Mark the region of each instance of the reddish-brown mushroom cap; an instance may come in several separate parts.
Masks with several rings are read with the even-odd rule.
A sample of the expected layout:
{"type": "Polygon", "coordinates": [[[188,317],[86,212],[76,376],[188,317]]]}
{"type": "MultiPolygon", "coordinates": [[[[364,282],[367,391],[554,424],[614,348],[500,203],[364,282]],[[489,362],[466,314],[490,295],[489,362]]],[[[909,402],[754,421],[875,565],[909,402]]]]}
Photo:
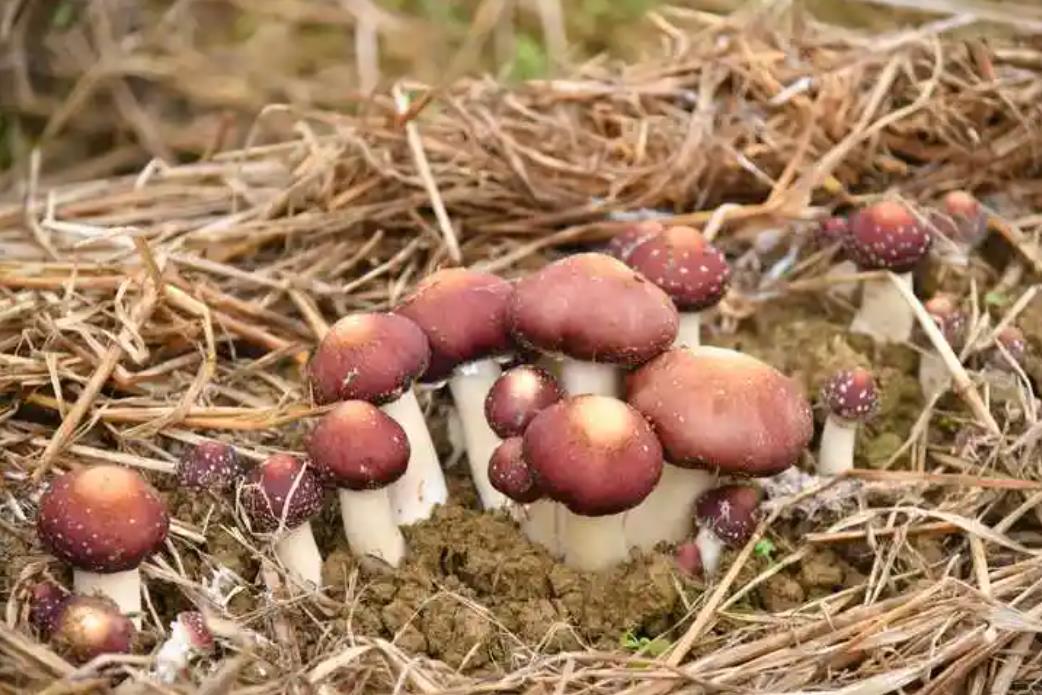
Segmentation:
{"type": "Polygon", "coordinates": [[[562,400],[537,414],[523,435],[523,457],[531,469],[537,485],[546,496],[565,505],[574,513],[586,516],[600,516],[620,513],[639,504],[655,487],[662,473],[662,449],[650,427],[638,412],[621,401],[606,396],[584,395],[562,400]]]}
{"type": "Polygon", "coordinates": [[[931,238],[928,229],[919,222],[909,209],[899,201],[887,200],[869,206],[855,213],[850,219],[850,233],[846,236],[847,245],[846,249],[854,261],[863,269],[870,270],[883,269],[903,273],[911,270],[927,252],[930,246],[931,238]]]}
{"type": "Polygon", "coordinates": [[[981,242],[987,232],[987,216],[978,200],[969,191],[955,190],[946,194],[943,200],[941,214],[931,214],[931,222],[935,230],[952,241],[972,247],[981,242]]]}
{"type": "Polygon", "coordinates": [[[755,486],[744,484],[733,484],[718,487],[708,491],[699,498],[696,505],[696,518],[699,525],[710,530],[729,547],[736,547],[742,545],[750,538],[760,518],[761,490],[755,486]]]}
{"type": "Polygon", "coordinates": [[[177,475],[179,484],[183,487],[219,491],[232,489],[244,470],[233,446],[223,442],[208,440],[199,443],[187,449],[177,465],[177,475]]]}
{"type": "Polygon", "coordinates": [[[674,557],[678,568],[684,574],[690,577],[700,577],[704,575],[704,565],[698,544],[694,541],[687,541],[677,546],[674,557]]]}
{"type": "Polygon", "coordinates": [[[353,314],[341,319],[332,326],[317,348],[310,364],[310,380],[315,401],[322,404],[343,400],[358,399],[380,404],[395,400],[427,369],[430,357],[430,350],[426,336],[416,324],[403,316],[387,313],[353,314]]]}
{"type": "Polygon", "coordinates": [[[700,232],[693,228],[684,226],[674,226],[666,229],[633,250],[629,256],[628,265],[652,281],[669,295],[681,311],[698,311],[713,306],[721,300],[727,289],[730,278],[730,268],[722,252],[707,242],[700,232]]]}
{"type": "Polygon", "coordinates": [[[240,493],[243,506],[249,516],[254,531],[271,532],[284,528],[291,529],[308,521],[321,510],[323,498],[322,486],[310,468],[293,456],[286,454],[275,454],[249,472],[240,493]]]}
{"type": "Polygon", "coordinates": [[[64,602],[55,620],[52,640],[58,652],[77,663],[84,663],[102,654],[130,653],[136,632],[132,622],[120,612],[115,603],[105,597],[72,595],[64,602]]]}
{"type": "Polygon", "coordinates": [[[877,389],[871,372],[863,368],[858,367],[851,369],[838,371],[826,381],[822,388],[822,400],[831,414],[848,421],[862,421],[870,417],[877,409],[879,401],[877,389]]]}
{"type": "Polygon", "coordinates": [[[822,248],[826,248],[838,244],[846,244],[846,238],[850,232],[849,220],[845,217],[839,216],[834,216],[824,220],[816,227],[814,238],[816,245],[822,248]]]}
{"type": "Polygon", "coordinates": [[[949,294],[938,293],[924,303],[924,307],[941,331],[947,342],[954,348],[959,349],[964,341],[968,320],[967,313],[961,309],[955,297],[949,294]]]}
{"type": "Polygon", "coordinates": [[[458,268],[438,270],[424,279],[395,311],[415,322],[427,336],[431,352],[430,364],[423,377],[427,381],[436,381],[448,377],[456,366],[475,360],[508,352],[512,346],[507,321],[507,310],[512,287],[507,281],[493,274],[458,268]]]}
{"type": "Polygon", "coordinates": [[[53,632],[55,623],[62,607],[68,595],[61,587],[48,580],[44,580],[33,585],[30,591],[30,602],[29,622],[45,639],[53,632]]]}
{"type": "Polygon", "coordinates": [[[215,644],[214,636],[206,624],[203,614],[198,611],[184,611],[177,614],[177,619],[187,633],[192,649],[201,653],[207,653],[213,651],[215,644]]]}
{"type": "Polygon", "coordinates": [[[515,436],[504,440],[494,451],[489,462],[488,475],[492,487],[514,501],[523,504],[531,503],[541,498],[543,494],[535,482],[530,469],[523,457],[522,437],[515,436]]]}
{"type": "Polygon", "coordinates": [[[113,465],[101,465],[72,471],[57,478],[42,496],[36,528],[41,542],[58,558],[80,570],[98,573],[112,573],[133,569],[161,546],[168,532],[169,518],[166,506],[158,492],[133,470],[113,465]]]}
{"type": "Polygon", "coordinates": [[[992,366],[1004,369],[1013,369],[1008,360],[1011,359],[1018,364],[1022,363],[1027,350],[1027,344],[1023,332],[1015,326],[1009,325],[1002,329],[995,338],[997,345],[1001,346],[1008,355],[1008,357],[996,348],[990,351],[989,361],[992,366]]]}
{"type": "Polygon", "coordinates": [[[510,306],[511,329],[516,340],[525,346],[551,353],[562,353],[576,359],[633,366],[644,362],[668,347],[677,336],[678,316],[672,301],[661,289],[619,261],[604,254],[584,253],[561,259],[518,281],[510,306]]]}
{"type": "Polygon", "coordinates": [[[624,262],[628,262],[630,255],[635,249],[661,232],[665,227],[661,222],[654,220],[647,220],[631,224],[609,241],[605,249],[606,254],[624,262]]]}
{"type": "Polygon", "coordinates": [[[627,383],[628,401],[653,424],[670,463],[684,467],[718,470],[723,474],[756,477],[773,475],[794,464],[812,436],[812,416],[806,397],[797,383],[761,361],[734,351],[704,346],[696,349],[673,349],[659,356],[632,374],[627,383]]]}
{"type": "Polygon", "coordinates": [[[486,419],[490,427],[496,435],[504,439],[521,435],[527,426],[539,411],[560,400],[565,395],[554,377],[543,369],[532,365],[521,365],[503,373],[494,383],[486,397],[485,406],[486,419]]]}
{"type": "Polygon", "coordinates": [[[378,408],[364,401],[355,400],[340,403],[322,417],[309,439],[308,450],[316,475],[335,486],[356,490],[378,489],[387,486],[400,478],[406,471],[410,454],[410,446],[405,432],[397,422],[378,408]]]}

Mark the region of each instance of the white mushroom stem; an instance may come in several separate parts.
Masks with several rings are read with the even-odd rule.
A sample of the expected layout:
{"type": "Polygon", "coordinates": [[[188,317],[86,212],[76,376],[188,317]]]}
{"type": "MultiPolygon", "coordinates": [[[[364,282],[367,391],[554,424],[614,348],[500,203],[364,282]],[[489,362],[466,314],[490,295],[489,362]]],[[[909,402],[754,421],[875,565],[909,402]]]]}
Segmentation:
{"type": "Polygon", "coordinates": [[[678,333],[674,343],[675,346],[697,348],[700,344],[701,318],[701,312],[695,312],[680,312],[679,319],[678,333]]]}
{"type": "Polygon", "coordinates": [[[407,525],[430,518],[435,506],[447,501],[447,488],[438,457],[421,409],[411,388],[396,400],[381,406],[383,411],[398,422],[405,432],[410,445],[410,457],[405,474],[389,487],[389,495],[398,524],[407,525]]]}
{"type": "Polygon", "coordinates": [[[582,516],[569,511],[566,515],[566,520],[563,540],[565,564],[583,571],[598,572],[627,561],[629,557],[623,529],[623,514],[594,517],[582,516]]]}
{"type": "Polygon", "coordinates": [[[313,535],[310,522],[306,522],[296,527],[287,530],[277,538],[274,544],[275,554],[285,568],[293,575],[301,581],[314,587],[322,586],[321,572],[322,568],[322,560],[313,535]]]}
{"type": "Polygon", "coordinates": [[[102,595],[112,600],[118,607],[120,612],[128,616],[137,628],[141,627],[141,613],[142,609],[140,576],[138,568],[112,573],[96,573],[79,570],[74,570],[74,589],[75,593],[88,596],[93,595],[102,595]]]}
{"type": "Polygon", "coordinates": [[[663,468],[662,476],[655,488],[638,506],[625,513],[624,529],[628,545],[644,551],[651,549],[660,542],[678,543],[690,535],[695,502],[700,495],[716,484],[716,475],[703,470],[682,468],[667,463],[663,468]]]}
{"type": "MultiPolygon", "coordinates": [[[[864,281],[860,307],[851,324],[850,330],[855,333],[867,334],[882,342],[905,342],[909,340],[915,320],[914,312],[899,290],[887,277],[864,281]]],[[[913,285],[912,273],[897,274],[898,279],[911,290],[913,285]]]]}
{"type": "Polygon", "coordinates": [[[853,468],[854,451],[858,426],[856,422],[848,421],[830,413],[827,417],[820,444],[817,470],[820,475],[839,475],[853,468]]]}
{"type": "Polygon", "coordinates": [[[502,441],[490,428],[485,417],[484,407],[487,394],[496,380],[502,373],[498,363],[492,359],[483,359],[456,367],[449,381],[449,386],[460,418],[472,479],[484,509],[498,509],[508,505],[508,498],[493,488],[488,477],[488,466],[491,456],[502,441]]]}
{"type": "Polygon", "coordinates": [[[949,389],[951,384],[951,374],[943,360],[935,350],[930,349],[920,354],[918,373],[919,382],[924,396],[928,399],[949,389]]]}
{"type": "Polygon", "coordinates": [[[345,535],[352,552],[359,556],[370,556],[377,557],[393,567],[398,567],[405,554],[405,542],[396,520],[386,488],[371,490],[354,490],[342,488],[338,492],[342,521],[345,535]]]}
{"type": "Polygon", "coordinates": [[[171,625],[170,637],[163,643],[155,657],[155,672],[158,679],[162,684],[173,684],[188,665],[190,661],[197,653],[188,630],[180,620],[175,620],[171,625]]]}
{"type": "Polygon", "coordinates": [[[591,394],[617,397],[620,392],[619,370],[615,365],[607,363],[600,363],[585,361],[563,357],[560,368],[560,379],[563,390],[569,395],[574,396],[584,394],[591,394]]]}
{"type": "Polygon", "coordinates": [[[710,577],[715,575],[719,568],[722,554],[727,545],[709,528],[704,526],[699,531],[695,540],[702,561],[704,577],[710,577]]]}
{"type": "Polygon", "coordinates": [[[526,506],[520,510],[520,525],[527,538],[533,542],[544,547],[555,557],[559,557],[562,552],[562,535],[565,510],[561,505],[550,500],[543,499],[526,506]]]}

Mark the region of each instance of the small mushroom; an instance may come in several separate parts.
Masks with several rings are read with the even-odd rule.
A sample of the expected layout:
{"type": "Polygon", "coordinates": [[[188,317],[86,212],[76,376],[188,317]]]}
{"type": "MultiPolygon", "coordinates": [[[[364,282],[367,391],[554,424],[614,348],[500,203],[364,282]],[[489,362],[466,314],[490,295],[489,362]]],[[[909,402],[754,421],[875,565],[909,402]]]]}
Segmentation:
{"type": "MultiPolygon", "coordinates": [[[[847,252],[862,270],[886,270],[897,274],[898,279],[912,289],[912,272],[930,248],[931,237],[928,230],[903,203],[893,200],[886,200],[864,208],[850,218],[850,232],[847,238],[847,252]]],[[[866,334],[881,342],[904,342],[910,339],[915,320],[914,311],[888,277],[863,282],[861,305],[850,326],[852,332],[866,334]]]]}
{"type": "Polygon", "coordinates": [[[682,543],[677,546],[674,553],[674,559],[678,569],[685,575],[689,577],[704,577],[704,568],[701,556],[701,552],[695,540],[691,540],[682,543]]]}
{"type": "Polygon", "coordinates": [[[215,646],[214,636],[206,624],[203,614],[197,611],[185,611],[178,614],[170,626],[170,634],[155,655],[155,673],[160,682],[167,684],[174,683],[194,658],[213,653],[215,646]]]}
{"type": "Polygon", "coordinates": [[[562,361],[560,373],[563,389],[570,395],[588,394],[619,395],[619,368],[637,366],[665,350],[676,338],[678,322],[677,312],[668,296],[652,283],[619,261],[605,254],[583,253],[563,258],[518,281],[511,300],[509,316],[514,338],[524,347],[558,356],[562,361]]]}
{"type": "Polygon", "coordinates": [[[649,420],[664,448],[666,463],[661,483],[644,503],[626,515],[627,542],[644,550],[662,541],[678,542],[689,534],[692,509],[698,497],[715,483],[716,474],[745,477],[769,477],[796,463],[814,433],[810,405],[798,384],[762,361],[732,350],[707,346],[686,350],[672,349],[649,362],[629,376],[627,401],[649,420]]]}
{"type": "Polygon", "coordinates": [[[872,416],[878,407],[878,394],[872,374],[866,369],[858,367],[837,372],[828,379],[822,389],[822,400],[828,412],[820,444],[817,468],[820,475],[839,475],[853,468],[854,452],[857,432],[859,424],[872,416]]]}
{"type": "Polygon", "coordinates": [[[320,511],[323,499],[322,486],[308,465],[288,454],[275,454],[249,472],[242,484],[240,498],[253,531],[273,535],[275,553],[285,568],[299,579],[316,587],[321,586],[322,559],[313,536],[310,519],[320,511]]]}
{"type": "Polygon", "coordinates": [[[650,427],[637,411],[618,399],[596,395],[582,395],[565,399],[541,411],[532,421],[523,435],[522,455],[531,469],[537,485],[545,495],[564,505],[570,512],[565,525],[563,543],[565,564],[587,571],[600,571],[629,558],[622,527],[622,513],[640,503],[653,489],[662,473],[662,449],[650,427]]]}
{"type": "Polygon", "coordinates": [[[942,259],[953,265],[964,266],[968,264],[970,255],[983,241],[987,233],[987,216],[980,203],[972,194],[963,190],[949,191],[944,197],[940,211],[935,211],[929,218],[934,231],[941,238],[941,242],[935,247],[942,259]]]}
{"type": "Polygon", "coordinates": [[[725,548],[738,548],[744,545],[752,535],[760,519],[761,490],[757,486],[746,484],[732,484],[718,487],[708,491],[699,498],[696,507],[696,518],[699,530],[695,540],[703,575],[711,577],[718,571],[722,553],[725,548]]]}
{"type": "Polygon", "coordinates": [[[99,465],[68,472],[54,480],[41,499],[36,530],[42,543],[57,558],[73,566],[75,592],[86,596],[99,593],[113,600],[121,611],[131,615],[138,625],[141,608],[140,563],[159,549],[166,537],[170,525],[166,506],[158,492],[133,470],[113,465],[99,465]]]}
{"type": "Polygon", "coordinates": [[[560,536],[557,529],[560,508],[556,503],[544,497],[535,480],[530,468],[523,458],[523,440],[521,436],[513,436],[504,440],[492,455],[489,464],[489,478],[492,485],[503,494],[517,504],[517,517],[523,532],[529,540],[546,548],[555,556],[561,552],[560,536]]]}
{"type": "MultiPolygon", "coordinates": [[[[944,293],[939,293],[924,303],[924,307],[950,346],[957,352],[962,348],[969,318],[967,314],[959,305],[955,297],[944,293]]],[[[944,361],[932,345],[925,345],[920,355],[918,371],[919,382],[924,396],[928,399],[947,390],[951,383],[951,375],[944,361]]]]}
{"type": "Polygon", "coordinates": [[[698,230],[686,226],[676,226],[668,228],[641,244],[628,255],[628,265],[649,279],[669,295],[679,311],[679,328],[675,344],[696,347],[700,344],[701,313],[719,303],[726,293],[730,279],[730,267],[723,253],[706,241],[698,230]]]}
{"type": "Polygon", "coordinates": [[[645,220],[627,225],[625,229],[613,237],[606,246],[605,253],[623,262],[628,263],[630,255],[635,249],[645,242],[653,238],[665,229],[664,225],[656,220],[645,220]]]}
{"type": "Polygon", "coordinates": [[[245,470],[234,448],[226,443],[207,439],[187,449],[177,464],[176,472],[179,485],[184,488],[221,492],[232,490],[245,470]]]}
{"type": "Polygon", "coordinates": [[[491,429],[500,437],[504,439],[520,436],[538,412],[560,400],[564,395],[556,379],[548,372],[538,367],[530,365],[520,365],[502,374],[491,387],[485,402],[485,416],[491,429]]]}
{"type": "Polygon", "coordinates": [[[29,622],[45,640],[50,637],[61,608],[67,597],[66,591],[50,580],[44,580],[34,584],[30,590],[29,603],[29,622]]]}
{"type": "Polygon", "coordinates": [[[55,620],[51,640],[56,651],[75,663],[81,664],[103,654],[125,654],[130,652],[136,635],[135,626],[113,601],[101,596],[72,595],[64,601],[55,620]]]}
{"type": "Polygon", "coordinates": [[[506,500],[487,481],[487,461],[501,440],[491,431],[484,417],[484,402],[492,385],[501,373],[498,359],[513,349],[507,323],[507,307],[513,290],[511,284],[496,275],[460,268],[438,270],[424,279],[396,309],[397,313],[414,321],[426,334],[431,348],[431,360],[423,380],[433,382],[446,379],[460,418],[473,481],[483,508],[494,509],[506,505],[506,500]]]}
{"type": "Polygon", "coordinates": [[[352,550],[357,556],[374,556],[394,567],[398,566],[405,554],[405,545],[388,493],[388,486],[401,478],[406,472],[410,454],[409,442],[404,431],[397,422],[378,408],[364,401],[344,401],[322,417],[308,441],[308,452],[317,473],[337,487],[344,533],[352,550]]]}
{"type": "Polygon", "coordinates": [[[389,489],[398,524],[410,524],[429,518],[435,506],[447,501],[447,488],[441,466],[422,411],[412,388],[413,382],[426,372],[430,359],[430,346],[424,333],[411,319],[387,312],[349,315],[336,322],[318,346],[310,366],[310,377],[314,399],[321,404],[345,400],[364,400],[379,406],[402,426],[408,438],[411,453],[406,473],[389,489]]]}

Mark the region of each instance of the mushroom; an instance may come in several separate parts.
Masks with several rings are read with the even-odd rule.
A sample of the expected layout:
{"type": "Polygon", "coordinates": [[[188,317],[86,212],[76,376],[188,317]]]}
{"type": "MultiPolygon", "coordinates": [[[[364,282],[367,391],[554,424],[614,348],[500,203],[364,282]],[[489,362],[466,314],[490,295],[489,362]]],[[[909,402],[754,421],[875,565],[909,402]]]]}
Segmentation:
{"type": "Polygon", "coordinates": [[[343,401],[322,417],[308,441],[308,453],[319,476],[337,486],[344,532],[352,551],[359,556],[374,556],[394,567],[398,566],[405,553],[405,544],[386,489],[405,474],[410,456],[410,446],[404,430],[397,422],[378,408],[364,401],[343,401]]]}
{"type": "Polygon", "coordinates": [[[416,324],[403,316],[386,312],[349,315],[335,323],[318,346],[310,366],[310,376],[315,402],[322,404],[343,400],[364,400],[379,406],[400,424],[407,435],[411,453],[406,472],[388,491],[399,524],[409,524],[429,518],[435,506],[447,500],[447,488],[437,454],[421,409],[412,389],[412,382],[426,371],[430,358],[430,350],[426,336],[416,324]]]}
{"type": "Polygon", "coordinates": [[[964,266],[968,264],[970,254],[981,244],[987,233],[987,216],[980,203],[972,194],[963,190],[949,191],[944,197],[940,211],[935,211],[929,218],[934,231],[945,241],[937,247],[939,255],[946,261],[953,265],[964,266]]]}
{"type": "Polygon", "coordinates": [[[567,398],[539,412],[523,434],[522,456],[530,467],[537,486],[547,496],[564,505],[569,511],[565,525],[563,543],[565,563],[581,570],[598,571],[627,560],[628,552],[622,528],[623,512],[637,505],[651,492],[662,474],[662,449],[649,425],[638,412],[620,400],[600,395],[583,395],[567,398]]]}
{"type": "Polygon", "coordinates": [[[49,638],[52,632],[60,610],[67,597],[66,592],[52,581],[45,580],[36,583],[30,588],[29,607],[29,622],[44,639],[49,638]]]}
{"type": "Polygon", "coordinates": [[[676,310],[668,296],[652,283],[619,261],[604,254],[582,253],[561,259],[518,281],[510,306],[511,330],[519,343],[532,349],[561,356],[561,381],[565,391],[572,396],[586,393],[613,396],[619,393],[619,367],[633,367],[646,361],[668,347],[676,337],[678,321],[676,310]]]}
{"type": "Polygon", "coordinates": [[[431,360],[423,380],[436,382],[447,378],[450,391],[459,414],[472,478],[483,508],[494,509],[505,505],[507,500],[490,485],[487,476],[488,459],[500,442],[484,418],[483,405],[489,390],[502,371],[496,359],[511,351],[512,343],[507,324],[507,306],[513,290],[510,283],[493,274],[458,268],[440,270],[425,278],[397,309],[397,313],[414,321],[426,333],[431,349],[431,360]]]}
{"type": "Polygon", "coordinates": [[[611,239],[604,249],[605,253],[623,262],[628,264],[630,254],[639,246],[663,231],[666,227],[658,220],[645,220],[627,225],[622,231],[611,239]]]}
{"type": "MultiPolygon", "coordinates": [[[[893,200],[886,200],[864,208],[850,218],[850,232],[847,238],[847,252],[862,270],[886,270],[896,273],[900,281],[912,288],[912,271],[929,249],[931,239],[928,229],[922,225],[905,205],[893,200]]],[[[910,338],[915,319],[913,310],[888,277],[864,281],[860,307],[849,328],[852,332],[866,334],[881,342],[904,342],[910,338]]]]}
{"type": "Polygon", "coordinates": [[[492,485],[499,491],[518,505],[518,519],[522,529],[528,539],[548,549],[552,554],[557,555],[561,552],[560,535],[558,529],[558,518],[563,508],[545,497],[535,481],[530,468],[523,458],[523,440],[521,436],[514,436],[505,439],[495,451],[490,459],[488,476],[492,485]]]}
{"type": "MultiPolygon", "coordinates": [[[[967,313],[960,308],[955,297],[944,293],[939,293],[924,303],[924,308],[937,325],[946,340],[957,353],[962,347],[968,322],[967,313]]],[[[924,396],[928,399],[947,390],[951,382],[951,375],[944,361],[933,346],[928,344],[920,354],[918,373],[919,382],[924,396]]]]}
{"type": "Polygon", "coordinates": [[[242,505],[249,519],[251,531],[274,535],[274,552],[285,568],[299,579],[316,587],[321,586],[322,559],[312,533],[310,519],[320,511],[322,504],[322,486],[308,465],[288,454],[275,454],[250,471],[243,482],[240,492],[242,505]]]}
{"type": "Polygon", "coordinates": [[[187,449],[176,466],[176,473],[179,485],[184,488],[204,490],[218,492],[231,490],[244,472],[244,468],[234,448],[227,443],[211,440],[205,440],[187,449]]]}
{"type": "Polygon", "coordinates": [[[56,557],[74,567],[74,592],[87,596],[99,593],[113,600],[121,611],[131,615],[138,625],[141,608],[141,588],[138,567],[143,560],[158,550],[165,539],[169,528],[169,517],[166,506],[158,492],[134,470],[114,465],[101,465],[71,471],[55,479],[41,498],[36,530],[42,543],[56,557]]]}
{"type": "Polygon", "coordinates": [[[712,577],[719,568],[721,555],[725,548],[738,548],[745,544],[752,535],[760,518],[761,489],[748,484],[732,484],[718,487],[708,491],[699,498],[696,507],[696,517],[699,529],[695,542],[703,576],[712,577]]]}
{"type": "Polygon", "coordinates": [[[626,518],[627,542],[645,550],[662,541],[678,542],[689,534],[692,509],[697,498],[715,482],[716,474],[746,477],[769,477],[795,463],[813,435],[813,423],[809,403],[798,384],[762,361],[732,350],[707,346],[684,350],[672,349],[649,362],[629,376],[627,401],[650,421],[663,447],[667,464],[658,488],[626,518]]]}
{"type": "Polygon", "coordinates": [[[638,245],[629,255],[627,262],[629,266],[648,278],[669,295],[679,311],[679,329],[675,344],[695,347],[700,344],[701,313],[719,303],[726,292],[730,279],[730,268],[723,253],[706,241],[698,230],[686,226],[673,226],[638,245]]]}
{"type": "Polygon", "coordinates": [[[104,596],[93,596],[73,595],[64,601],[55,619],[51,639],[56,651],[75,663],[81,664],[103,654],[124,654],[130,652],[136,635],[135,625],[121,611],[118,605],[104,596]]]}
{"type": "Polygon", "coordinates": [[[822,400],[828,412],[821,439],[817,467],[818,473],[822,475],[839,475],[853,468],[854,452],[858,425],[873,415],[878,406],[878,393],[871,373],[863,368],[857,367],[852,369],[838,371],[825,382],[822,391],[822,400]]]}
{"type": "Polygon", "coordinates": [[[689,577],[702,577],[704,574],[704,569],[698,544],[693,539],[680,544],[676,548],[674,554],[674,559],[678,569],[685,575],[689,577]]]}
{"type": "Polygon", "coordinates": [[[176,618],[170,625],[170,635],[161,646],[155,657],[155,671],[160,682],[167,684],[174,683],[193,658],[212,653],[215,647],[214,636],[207,626],[203,614],[197,611],[185,611],[177,614],[176,618]]]}

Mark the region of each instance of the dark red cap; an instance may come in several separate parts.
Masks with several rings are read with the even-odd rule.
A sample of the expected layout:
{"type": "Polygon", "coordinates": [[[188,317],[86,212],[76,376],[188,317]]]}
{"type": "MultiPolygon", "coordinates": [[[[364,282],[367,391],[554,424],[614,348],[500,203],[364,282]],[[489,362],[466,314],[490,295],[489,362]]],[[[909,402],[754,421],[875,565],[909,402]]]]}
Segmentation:
{"type": "Polygon", "coordinates": [[[30,591],[30,603],[29,622],[45,639],[52,633],[61,608],[67,597],[67,593],[55,583],[45,579],[33,585],[30,591]]]}
{"type": "Polygon", "coordinates": [[[133,623],[121,613],[114,602],[104,597],[71,595],[63,604],[55,621],[52,639],[57,651],[74,662],[81,664],[103,654],[121,654],[130,653],[136,633],[133,623]]]}
{"type": "Polygon", "coordinates": [[[654,220],[645,220],[629,225],[609,241],[605,250],[607,254],[623,262],[628,262],[631,254],[637,247],[662,232],[665,227],[661,222],[654,220]]]}
{"type": "Polygon", "coordinates": [[[534,481],[531,471],[523,457],[521,436],[515,436],[504,440],[494,451],[489,462],[488,475],[492,487],[514,501],[523,504],[531,503],[541,498],[543,494],[534,481]]]}
{"type": "Polygon", "coordinates": [[[380,404],[396,400],[427,369],[430,358],[430,350],[426,336],[414,322],[402,316],[388,313],[368,313],[347,316],[335,323],[320,343],[310,363],[310,380],[315,401],[322,404],[343,400],[358,399],[380,404]]]}
{"type": "Polygon", "coordinates": [[[704,565],[698,545],[695,541],[687,541],[677,546],[675,553],[675,559],[678,569],[687,576],[694,577],[700,577],[704,575],[704,565]]]}
{"type": "Polygon", "coordinates": [[[938,293],[924,303],[924,307],[941,331],[947,342],[956,349],[960,347],[965,339],[968,320],[967,313],[961,309],[956,298],[950,294],[938,293]]]}
{"type": "Polygon", "coordinates": [[[504,439],[521,435],[531,420],[539,411],[560,400],[564,394],[555,378],[543,369],[532,365],[521,365],[502,374],[494,383],[488,393],[485,403],[485,413],[488,424],[497,435],[504,439]]]}
{"type": "Polygon", "coordinates": [[[500,355],[511,350],[511,342],[507,322],[507,309],[513,289],[510,283],[493,274],[458,268],[438,270],[424,279],[395,311],[416,323],[428,337],[431,353],[430,364],[424,376],[425,381],[436,381],[448,377],[456,366],[486,357],[500,355]]]}
{"type": "Polygon", "coordinates": [[[845,244],[850,231],[849,221],[846,217],[838,216],[834,216],[821,221],[816,230],[815,237],[815,244],[823,249],[837,244],[845,244]]]}
{"type": "Polygon", "coordinates": [[[872,416],[877,408],[879,400],[875,383],[872,374],[867,369],[856,367],[852,369],[838,371],[826,381],[822,388],[822,399],[830,413],[842,419],[852,421],[862,421],[872,416]]]}
{"type": "MultiPolygon", "coordinates": [[[[1009,325],[1002,329],[995,338],[997,344],[1002,346],[1012,360],[1018,364],[1022,363],[1027,350],[1027,345],[1023,332],[1015,326],[1009,325]]],[[[989,358],[991,365],[999,368],[1011,369],[1008,358],[997,349],[993,349],[989,358]]]]}
{"type": "Polygon", "coordinates": [[[364,401],[343,401],[322,417],[309,439],[308,450],[316,475],[336,486],[356,490],[378,489],[387,486],[400,478],[406,471],[410,455],[410,445],[405,432],[397,422],[378,408],[364,401]]]}
{"type": "Polygon", "coordinates": [[[761,361],[736,351],[706,346],[693,349],[673,349],[659,356],[632,374],[627,383],[628,401],[651,421],[671,463],[684,467],[718,470],[725,475],[764,477],[776,474],[794,463],[808,443],[813,431],[811,410],[803,392],[797,383],[761,361]]]}
{"type": "Polygon", "coordinates": [[[652,430],[639,413],[621,401],[606,396],[583,395],[565,399],[541,411],[532,421],[523,436],[523,459],[528,462],[538,486],[546,496],[565,505],[574,513],[586,516],[600,516],[620,513],[639,504],[655,487],[662,473],[662,449],[652,430]]]}
{"type": "Polygon", "coordinates": [[[669,297],[652,283],[619,261],[604,254],[584,253],[561,259],[518,281],[510,308],[511,327],[516,340],[525,346],[551,353],[562,353],[577,359],[633,366],[644,362],[668,347],[676,337],[678,325],[677,311],[669,297]]]}
{"type": "Polygon", "coordinates": [[[169,528],[169,518],[166,506],[158,492],[133,470],[115,465],[99,465],[69,472],[56,479],[43,495],[38,513],[37,530],[40,540],[56,557],[78,569],[96,573],[114,573],[135,568],[147,557],[157,551],[165,539],[169,528]]]}
{"type": "Polygon", "coordinates": [[[215,644],[214,636],[206,624],[203,614],[198,611],[184,611],[177,614],[177,620],[185,630],[188,636],[193,650],[200,653],[208,653],[213,651],[215,644]]]}
{"type": "Polygon", "coordinates": [[[946,194],[943,200],[941,214],[931,214],[931,221],[936,231],[954,242],[973,247],[982,241],[987,232],[987,216],[979,202],[972,194],[963,190],[955,190],[946,194]]]}
{"type": "Polygon", "coordinates": [[[756,486],[745,484],[733,484],[718,487],[705,492],[698,500],[696,506],[696,517],[699,525],[710,530],[729,547],[737,547],[745,544],[751,536],[760,518],[761,490],[756,486]]]}
{"type": "Polygon", "coordinates": [[[903,203],[892,200],[887,200],[868,206],[855,213],[850,220],[850,232],[847,237],[847,250],[850,256],[862,269],[869,270],[883,269],[903,273],[911,270],[929,250],[931,239],[929,232],[903,203]]]}
{"type": "Polygon", "coordinates": [[[220,491],[232,489],[239,478],[243,474],[244,469],[233,447],[223,442],[208,440],[199,443],[187,449],[177,465],[178,482],[182,487],[220,491]]]}
{"type": "Polygon", "coordinates": [[[322,486],[310,468],[293,456],[286,454],[275,454],[249,472],[242,487],[241,498],[244,508],[249,515],[254,531],[263,532],[272,532],[282,528],[291,529],[307,522],[320,511],[323,501],[322,486]]]}
{"type": "Polygon", "coordinates": [[[726,293],[730,278],[730,268],[723,253],[707,242],[700,232],[693,228],[685,226],[670,227],[633,250],[629,257],[628,264],[653,282],[667,293],[681,311],[698,311],[716,305],[726,293]]]}

